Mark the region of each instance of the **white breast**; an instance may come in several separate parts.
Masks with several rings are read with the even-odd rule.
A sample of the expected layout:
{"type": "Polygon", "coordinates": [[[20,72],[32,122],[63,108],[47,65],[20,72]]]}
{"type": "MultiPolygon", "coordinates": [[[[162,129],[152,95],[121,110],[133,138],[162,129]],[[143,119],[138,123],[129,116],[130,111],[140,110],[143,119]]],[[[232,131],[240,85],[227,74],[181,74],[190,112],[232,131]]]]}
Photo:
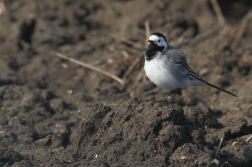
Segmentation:
{"type": "Polygon", "coordinates": [[[155,58],[149,61],[145,60],[145,64],[144,67],[147,77],[155,84],[165,90],[170,91],[175,89],[180,88],[181,84],[178,81],[172,74],[169,70],[170,69],[166,69],[164,65],[161,63],[165,63],[159,57],[155,57],[155,58]]]}

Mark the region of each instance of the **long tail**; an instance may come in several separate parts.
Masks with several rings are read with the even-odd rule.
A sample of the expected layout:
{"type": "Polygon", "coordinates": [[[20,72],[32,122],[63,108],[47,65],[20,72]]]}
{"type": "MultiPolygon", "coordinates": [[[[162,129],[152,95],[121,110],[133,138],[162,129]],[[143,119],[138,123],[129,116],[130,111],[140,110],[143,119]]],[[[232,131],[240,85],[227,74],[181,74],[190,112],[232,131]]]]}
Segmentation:
{"type": "Polygon", "coordinates": [[[194,81],[196,81],[195,85],[199,85],[203,86],[204,85],[209,86],[224,92],[235,97],[238,97],[236,95],[230,92],[218,87],[207,82],[203,80],[196,75],[197,76],[190,74],[192,73],[189,73],[191,77],[191,79],[192,77],[194,81]]]}
{"type": "MultiPolygon", "coordinates": [[[[202,85],[200,86],[206,85],[222,91],[226,93],[235,97],[237,97],[236,95],[223,89],[209,83],[201,79],[189,66],[186,68],[187,73],[188,71],[189,77],[189,78],[193,79],[195,82],[196,80],[195,85],[202,85]]],[[[184,68],[186,67],[182,68],[182,69],[186,69],[184,68]]]]}
{"type": "Polygon", "coordinates": [[[206,84],[207,85],[211,87],[215,88],[226,93],[231,95],[235,97],[238,97],[236,95],[230,92],[218,87],[207,82],[205,82],[206,84]]]}

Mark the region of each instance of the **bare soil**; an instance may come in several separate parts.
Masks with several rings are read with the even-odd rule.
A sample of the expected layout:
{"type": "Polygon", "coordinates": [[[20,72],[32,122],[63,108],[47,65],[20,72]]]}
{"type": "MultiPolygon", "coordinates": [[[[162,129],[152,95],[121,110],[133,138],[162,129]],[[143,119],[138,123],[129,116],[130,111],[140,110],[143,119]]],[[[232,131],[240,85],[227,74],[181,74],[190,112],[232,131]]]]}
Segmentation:
{"type": "Polygon", "coordinates": [[[249,0],[235,1],[218,1],[225,18],[225,26],[221,27],[210,1],[189,1],[185,0],[151,1],[96,0],[92,1],[82,0],[46,0],[42,1],[24,0],[2,0],[6,10],[0,14],[0,166],[92,166],[96,167],[153,166],[187,166],[191,167],[206,166],[252,167],[252,140],[248,140],[252,132],[252,21],[248,20],[252,4],[249,0]],[[165,34],[170,45],[177,46],[186,53],[189,64],[204,80],[236,94],[237,98],[208,87],[193,87],[182,90],[172,102],[162,100],[168,93],[158,88],[147,79],[143,70],[144,58],[143,54],[146,48],[146,21],[148,21],[151,33],[157,31],[165,34]],[[102,69],[123,79],[123,85],[111,78],[58,57],[54,53],[60,53],[102,69]],[[222,138],[225,133],[219,152],[216,151],[222,138]]]}

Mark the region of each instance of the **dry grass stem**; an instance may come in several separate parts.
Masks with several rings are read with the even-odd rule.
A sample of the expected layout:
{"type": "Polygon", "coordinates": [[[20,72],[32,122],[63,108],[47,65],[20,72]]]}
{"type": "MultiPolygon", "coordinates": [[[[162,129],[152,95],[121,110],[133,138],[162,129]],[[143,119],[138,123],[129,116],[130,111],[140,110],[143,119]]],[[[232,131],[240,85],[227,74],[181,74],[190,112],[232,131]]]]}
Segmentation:
{"type": "Polygon", "coordinates": [[[138,84],[139,83],[144,80],[142,79],[145,78],[146,78],[144,71],[144,70],[143,66],[139,71],[137,76],[136,76],[134,81],[131,86],[127,86],[127,91],[130,95],[131,97],[135,95],[136,88],[138,84]]]}
{"type": "Polygon", "coordinates": [[[134,71],[135,66],[139,64],[139,63],[142,58],[143,57],[138,57],[138,58],[134,60],[134,61],[131,65],[127,70],[122,78],[125,84],[125,81],[129,75],[132,71],[133,69],[134,71]]]}
{"type": "Polygon", "coordinates": [[[252,14],[251,10],[245,17],[234,26],[227,25],[221,32],[220,34],[220,38],[224,38],[222,37],[228,34],[235,34],[239,28],[240,28],[243,23],[243,22],[247,22],[251,19],[252,15],[252,14]]]}
{"type": "Polygon", "coordinates": [[[210,38],[214,37],[220,33],[218,31],[214,29],[215,30],[211,30],[201,34],[199,34],[193,39],[192,40],[190,43],[191,43],[191,46],[194,46],[203,41],[210,38]]]}
{"type": "Polygon", "coordinates": [[[240,27],[236,35],[235,34],[235,38],[231,46],[231,49],[234,50],[235,50],[235,49],[238,45],[243,34],[248,22],[243,22],[240,27]]]}
{"type": "Polygon", "coordinates": [[[251,140],[252,136],[252,134],[250,135],[249,136],[245,141],[248,142],[251,140]]]}
{"type": "Polygon", "coordinates": [[[141,49],[142,51],[143,47],[141,46],[137,43],[131,41],[124,37],[118,36],[114,34],[110,34],[109,36],[119,41],[123,42],[132,46],[138,49],[141,49]]]}
{"type": "Polygon", "coordinates": [[[248,23],[252,17],[252,12],[250,11],[242,20],[240,24],[239,23],[234,27],[238,27],[237,29],[238,29],[236,34],[235,37],[235,38],[231,46],[231,47],[233,50],[237,47],[244,32],[248,24],[248,23]],[[239,27],[238,26],[239,24],[239,27]]]}
{"type": "Polygon", "coordinates": [[[222,144],[225,137],[225,131],[222,135],[221,139],[219,143],[219,145],[217,149],[215,154],[215,158],[217,158],[218,155],[222,144]]]}
{"type": "Polygon", "coordinates": [[[189,34],[191,33],[192,27],[188,27],[187,30],[182,33],[182,34],[175,43],[175,44],[172,45],[177,48],[181,47],[184,43],[188,43],[190,41],[186,40],[185,41],[185,37],[189,34]]]}
{"type": "Polygon", "coordinates": [[[6,13],[6,8],[4,2],[0,2],[0,15],[4,13],[5,11],[6,13]]]}
{"type": "Polygon", "coordinates": [[[217,1],[218,0],[211,0],[212,5],[216,14],[218,20],[221,27],[225,27],[225,20],[221,10],[217,1]]]}
{"type": "Polygon", "coordinates": [[[149,23],[148,21],[145,21],[145,25],[146,35],[146,42],[148,47],[148,42],[147,42],[149,38],[150,34],[150,30],[149,23]]]}
{"type": "Polygon", "coordinates": [[[125,51],[120,52],[123,54],[124,58],[128,59],[129,58],[129,54],[125,51]]]}
{"type": "Polygon", "coordinates": [[[66,56],[60,53],[56,53],[55,55],[59,57],[67,60],[76,64],[80,65],[84,67],[92,70],[107,76],[117,81],[118,82],[122,85],[123,85],[123,80],[116,76],[110,73],[100,69],[91,65],[80,61],[66,56]]]}

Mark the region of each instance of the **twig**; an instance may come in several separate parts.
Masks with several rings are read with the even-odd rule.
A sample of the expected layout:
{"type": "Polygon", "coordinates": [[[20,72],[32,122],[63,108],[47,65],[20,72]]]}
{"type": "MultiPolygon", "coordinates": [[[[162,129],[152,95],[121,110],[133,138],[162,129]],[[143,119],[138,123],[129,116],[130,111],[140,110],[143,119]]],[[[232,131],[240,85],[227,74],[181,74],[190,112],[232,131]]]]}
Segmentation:
{"type": "Polygon", "coordinates": [[[142,79],[144,82],[148,80],[147,76],[145,74],[144,68],[142,68],[142,79]]]}
{"type": "Polygon", "coordinates": [[[221,139],[218,147],[215,154],[215,159],[216,159],[219,153],[220,149],[221,146],[225,137],[225,132],[224,132],[221,139]]]}
{"type": "Polygon", "coordinates": [[[148,42],[147,42],[150,35],[150,31],[149,22],[147,21],[145,21],[145,25],[146,35],[146,39],[147,45],[148,47],[148,42]]]}
{"type": "Polygon", "coordinates": [[[252,136],[252,134],[250,135],[249,136],[245,141],[248,142],[251,140],[252,136]]]}
{"type": "Polygon", "coordinates": [[[252,12],[251,11],[247,13],[247,15],[242,18],[243,19],[239,21],[236,25],[231,27],[232,26],[227,25],[220,33],[219,37],[222,38],[224,38],[222,37],[228,34],[235,34],[236,32],[240,27],[243,23],[244,22],[248,22],[249,20],[249,18],[250,20],[252,16],[252,12]]]}
{"type": "Polygon", "coordinates": [[[129,58],[129,54],[125,51],[120,52],[123,54],[124,58],[128,59],[129,58]]]}
{"type": "Polygon", "coordinates": [[[55,55],[61,58],[65,59],[74,63],[80,65],[84,67],[95,71],[102,74],[107,76],[115,80],[121,84],[122,86],[123,84],[123,80],[116,76],[112,74],[102,70],[89,64],[85,63],[80,61],[66,56],[60,53],[56,53],[55,55]]]}
{"type": "Polygon", "coordinates": [[[222,32],[220,32],[218,37],[220,38],[218,39],[221,39],[226,35],[235,29],[236,29],[236,27],[237,25],[231,27],[230,25],[226,25],[221,31],[222,32]]]}
{"type": "Polygon", "coordinates": [[[127,91],[130,95],[131,97],[134,96],[136,89],[137,86],[135,85],[139,85],[138,84],[141,80],[143,77],[144,75],[145,77],[143,70],[142,72],[143,69],[143,68],[140,70],[139,70],[138,74],[135,78],[135,79],[132,85],[131,86],[127,86],[127,91]]]}
{"type": "Polygon", "coordinates": [[[178,48],[185,43],[185,36],[189,35],[192,31],[192,27],[188,27],[186,31],[184,31],[177,41],[176,40],[175,44],[172,45],[177,48],[178,48]]]}
{"type": "Polygon", "coordinates": [[[127,70],[122,78],[125,84],[125,81],[128,76],[132,71],[137,64],[139,63],[142,58],[143,57],[139,57],[136,59],[135,60],[127,70]]]}
{"type": "Polygon", "coordinates": [[[213,161],[216,165],[216,167],[223,167],[224,165],[224,163],[216,159],[213,159],[213,161]]]}
{"type": "Polygon", "coordinates": [[[232,44],[231,47],[232,50],[235,50],[236,46],[237,47],[240,40],[243,34],[246,27],[247,27],[247,23],[249,22],[243,22],[241,25],[239,30],[238,31],[232,44]]]}
{"type": "Polygon", "coordinates": [[[190,43],[191,43],[191,46],[195,46],[196,45],[200,42],[213,37],[217,35],[218,35],[218,30],[217,32],[214,28],[214,30],[207,31],[207,32],[202,34],[198,34],[190,43]]]}
{"type": "Polygon", "coordinates": [[[4,2],[0,2],[0,15],[4,13],[6,10],[6,8],[4,2]]]}
{"type": "Polygon", "coordinates": [[[245,18],[241,20],[243,21],[239,24],[239,27],[238,32],[237,32],[234,40],[231,46],[232,50],[233,50],[237,47],[242,36],[244,32],[246,27],[247,27],[248,22],[252,17],[252,12],[250,12],[244,17],[245,18]]]}
{"type": "Polygon", "coordinates": [[[212,5],[216,14],[218,20],[221,27],[224,27],[225,25],[225,20],[220,8],[218,3],[217,0],[211,0],[212,5]]]}
{"type": "Polygon", "coordinates": [[[130,48],[127,48],[127,53],[128,51],[129,55],[133,55],[138,54],[141,52],[142,54],[144,50],[143,47],[141,51],[139,50],[134,49],[130,48]],[[139,52],[139,51],[140,51],[140,52],[139,52]]]}
{"type": "Polygon", "coordinates": [[[118,36],[114,34],[110,34],[109,36],[115,39],[130,45],[138,49],[142,49],[140,50],[144,49],[136,43],[133,42],[124,37],[118,36]]]}

